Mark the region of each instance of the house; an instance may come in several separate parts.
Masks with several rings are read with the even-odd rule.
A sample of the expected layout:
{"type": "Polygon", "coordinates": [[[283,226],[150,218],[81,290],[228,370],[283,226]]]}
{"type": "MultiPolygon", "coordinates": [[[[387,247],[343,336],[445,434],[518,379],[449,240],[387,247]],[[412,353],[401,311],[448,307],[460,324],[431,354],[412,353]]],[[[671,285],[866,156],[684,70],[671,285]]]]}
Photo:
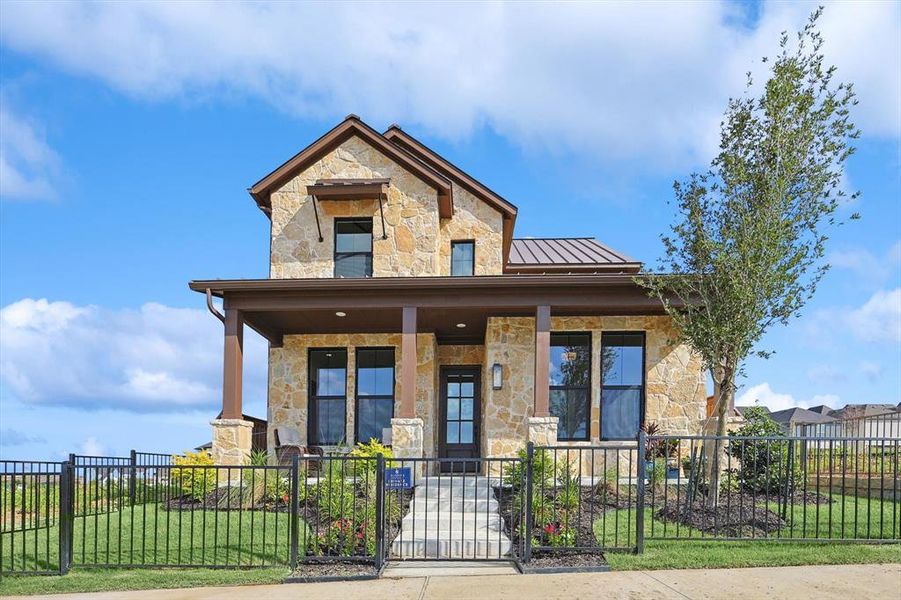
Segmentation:
{"type": "Polygon", "coordinates": [[[784,432],[788,435],[795,435],[813,425],[819,431],[824,431],[828,433],[824,435],[839,435],[840,427],[837,419],[828,415],[824,415],[805,408],[796,407],[770,413],[770,418],[780,424],[784,432]]]}
{"type": "Polygon", "coordinates": [[[253,185],[248,192],[271,225],[269,272],[269,279],[195,280],[189,288],[206,295],[209,307],[224,323],[223,417],[214,421],[213,451],[217,463],[237,464],[249,449],[251,424],[241,419],[243,326],[252,328],[269,341],[268,432],[271,449],[274,428],[293,428],[305,444],[328,446],[375,439],[390,440],[396,455],[458,458],[511,456],[531,441],[541,444],[583,444],[635,439],[641,422],[656,421],[664,433],[698,434],[705,415],[705,375],[700,358],[686,346],[673,344],[673,325],[660,304],[633,281],[643,264],[593,238],[515,238],[516,206],[396,126],[380,133],[352,115],[253,185]],[[213,305],[212,297],[222,298],[223,314],[213,305]]]}

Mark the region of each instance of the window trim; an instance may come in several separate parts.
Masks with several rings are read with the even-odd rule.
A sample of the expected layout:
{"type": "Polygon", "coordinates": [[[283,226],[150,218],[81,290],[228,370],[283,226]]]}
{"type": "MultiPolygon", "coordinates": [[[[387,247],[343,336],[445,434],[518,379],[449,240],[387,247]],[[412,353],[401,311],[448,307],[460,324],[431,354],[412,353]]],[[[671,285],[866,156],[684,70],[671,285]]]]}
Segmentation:
{"type": "Polygon", "coordinates": [[[451,248],[449,262],[449,276],[463,277],[465,275],[453,275],[453,254],[454,246],[458,244],[472,244],[472,255],[471,268],[472,272],[470,276],[475,276],[476,254],[476,243],[475,239],[461,239],[457,240],[450,240],[451,248]]]}
{"type": "Polygon", "coordinates": [[[397,376],[397,348],[394,346],[363,346],[354,348],[355,367],[354,372],[355,376],[354,383],[354,439],[356,443],[368,443],[370,440],[361,440],[359,437],[360,412],[359,407],[360,396],[359,391],[359,371],[360,367],[359,354],[361,350],[368,351],[391,350],[394,361],[392,365],[393,375],[392,388],[392,392],[391,396],[379,395],[367,395],[364,399],[371,400],[385,400],[389,399],[392,401],[391,418],[394,419],[396,398],[397,376]]]}
{"type": "Polygon", "coordinates": [[[346,441],[347,435],[347,367],[348,349],[344,347],[309,347],[307,351],[307,441],[309,445],[329,446],[340,445],[341,441],[335,443],[329,442],[321,442],[318,438],[316,425],[318,420],[318,400],[344,400],[344,431],[343,440],[346,441]],[[343,396],[320,396],[315,393],[313,382],[312,354],[316,352],[327,352],[330,351],[345,351],[345,373],[344,392],[343,396]]]}
{"type": "MultiPolygon", "coordinates": [[[[552,341],[554,335],[581,335],[586,337],[588,342],[588,355],[589,365],[587,386],[568,386],[550,385],[550,381],[548,381],[549,389],[549,393],[555,390],[580,390],[584,388],[586,391],[586,433],[584,437],[565,438],[560,436],[559,421],[558,416],[558,441],[590,441],[591,437],[591,393],[593,381],[593,352],[592,354],[593,342],[591,331],[550,331],[550,347],[553,347],[552,341]]],[[[550,360],[550,351],[549,353],[549,362],[550,360]]]]}
{"type": "Polygon", "coordinates": [[[333,278],[352,279],[359,279],[372,278],[374,275],[374,267],[373,263],[374,257],[374,221],[373,217],[360,216],[358,217],[335,217],[333,225],[333,278]],[[338,223],[356,222],[354,221],[369,221],[370,225],[372,240],[371,247],[369,252],[338,252],[337,247],[338,223]],[[339,255],[343,257],[354,256],[370,256],[370,274],[359,278],[345,277],[339,277],[337,274],[338,259],[339,255]]]}
{"type": "Polygon", "coordinates": [[[643,330],[618,330],[614,331],[601,331],[601,338],[600,353],[598,366],[599,370],[599,414],[598,433],[600,441],[634,441],[636,438],[604,438],[603,433],[603,422],[604,414],[603,393],[605,389],[616,390],[627,390],[640,389],[639,406],[639,429],[645,424],[646,414],[646,389],[647,367],[647,332],[643,330]],[[642,374],[641,385],[615,385],[605,386],[600,362],[603,360],[604,340],[604,335],[628,335],[640,334],[642,339],[642,374]]]}

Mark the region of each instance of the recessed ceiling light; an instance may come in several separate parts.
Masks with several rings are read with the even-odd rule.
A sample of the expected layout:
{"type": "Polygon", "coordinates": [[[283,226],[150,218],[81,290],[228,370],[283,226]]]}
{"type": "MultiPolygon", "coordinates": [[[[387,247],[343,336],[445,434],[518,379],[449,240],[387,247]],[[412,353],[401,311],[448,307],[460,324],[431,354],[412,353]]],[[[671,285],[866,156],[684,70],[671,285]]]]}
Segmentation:
{"type": "Polygon", "coordinates": [[[457,323],[456,326],[458,328],[465,328],[466,326],[466,324],[464,323],[457,323]]]}
{"type": "Polygon", "coordinates": [[[345,317],[346,315],[346,313],[342,311],[336,311],[335,315],[339,317],[345,317]]]}

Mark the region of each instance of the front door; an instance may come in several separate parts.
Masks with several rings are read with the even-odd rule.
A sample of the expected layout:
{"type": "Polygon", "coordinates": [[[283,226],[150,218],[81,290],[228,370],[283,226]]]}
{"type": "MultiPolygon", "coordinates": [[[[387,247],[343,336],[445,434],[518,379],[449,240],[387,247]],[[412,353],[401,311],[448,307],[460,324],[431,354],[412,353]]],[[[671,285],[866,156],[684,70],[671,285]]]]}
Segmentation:
{"type": "Polygon", "coordinates": [[[481,372],[480,367],[441,367],[439,453],[440,458],[460,459],[460,463],[452,462],[442,462],[442,471],[478,471],[478,461],[466,461],[480,457],[480,398],[481,372]]]}

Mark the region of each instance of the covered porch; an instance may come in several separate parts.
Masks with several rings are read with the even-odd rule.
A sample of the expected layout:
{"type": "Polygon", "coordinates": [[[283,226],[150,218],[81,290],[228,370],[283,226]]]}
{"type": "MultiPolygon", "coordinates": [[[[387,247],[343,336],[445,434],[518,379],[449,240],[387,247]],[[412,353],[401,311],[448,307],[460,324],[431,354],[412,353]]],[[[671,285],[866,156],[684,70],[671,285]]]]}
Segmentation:
{"type": "Polygon", "coordinates": [[[346,443],[355,441],[354,367],[353,349],[364,347],[394,348],[396,361],[390,441],[397,457],[452,456],[455,451],[473,452],[475,456],[508,456],[530,440],[539,444],[557,443],[556,419],[549,413],[549,393],[548,378],[552,317],[559,323],[572,319],[661,315],[661,303],[648,297],[629,274],[572,274],[412,278],[219,280],[190,282],[191,289],[206,294],[209,308],[224,324],[222,417],[214,422],[214,458],[225,465],[242,462],[250,446],[242,411],[243,330],[245,324],[270,341],[269,431],[282,424],[294,424],[303,438],[307,439],[309,350],[313,348],[344,348],[349,355],[346,373],[348,377],[346,443]],[[448,433],[462,417],[459,411],[466,401],[475,405],[470,424],[460,421],[458,433],[448,433]],[[222,312],[213,305],[214,296],[222,299],[222,312]],[[470,386],[454,386],[453,381],[471,382],[470,386]],[[463,440],[470,442],[470,448],[457,447],[463,440]]]}

